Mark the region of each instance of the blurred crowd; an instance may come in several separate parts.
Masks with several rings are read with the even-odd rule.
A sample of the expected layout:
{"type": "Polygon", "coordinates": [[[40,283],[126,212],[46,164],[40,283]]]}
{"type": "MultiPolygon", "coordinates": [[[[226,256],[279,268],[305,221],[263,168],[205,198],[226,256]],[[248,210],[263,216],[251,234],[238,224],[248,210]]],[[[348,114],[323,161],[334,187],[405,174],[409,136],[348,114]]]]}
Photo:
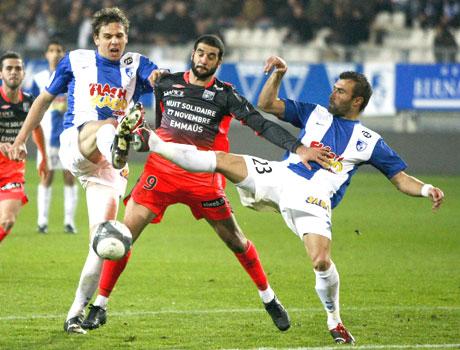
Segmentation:
{"type": "Polygon", "coordinates": [[[113,0],[2,0],[0,4],[0,49],[11,49],[20,44],[29,49],[42,49],[50,37],[59,37],[70,47],[91,47],[91,15],[100,8],[105,7],[117,6],[125,10],[131,22],[130,35],[130,43],[143,44],[170,45],[187,43],[200,34],[209,32],[218,33],[229,27],[251,27],[266,28],[283,26],[289,28],[285,41],[293,43],[304,43],[310,41],[321,28],[328,27],[332,30],[328,38],[330,42],[346,45],[353,45],[368,40],[373,21],[378,13],[400,11],[405,13],[406,26],[410,27],[416,24],[424,28],[433,28],[441,25],[445,28],[460,28],[460,0],[266,0],[187,0],[133,0],[129,1],[113,0]]]}

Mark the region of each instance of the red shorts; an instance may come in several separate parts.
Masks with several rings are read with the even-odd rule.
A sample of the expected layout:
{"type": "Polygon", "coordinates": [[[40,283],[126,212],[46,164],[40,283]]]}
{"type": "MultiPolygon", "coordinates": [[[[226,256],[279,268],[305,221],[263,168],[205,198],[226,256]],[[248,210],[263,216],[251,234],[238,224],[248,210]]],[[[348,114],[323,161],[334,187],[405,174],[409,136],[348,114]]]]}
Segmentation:
{"type": "Polygon", "coordinates": [[[231,206],[226,197],[224,190],[221,186],[197,185],[196,182],[190,181],[190,177],[177,176],[177,174],[168,174],[160,170],[155,170],[146,166],[146,168],[130,194],[125,200],[125,205],[130,197],[137,203],[151,210],[156,216],[151,223],[158,223],[162,220],[164,213],[169,205],[180,203],[187,205],[196,219],[206,218],[212,220],[222,220],[227,219],[231,216],[232,212],[231,206]]]}
{"type": "Polygon", "coordinates": [[[25,193],[23,179],[12,177],[8,178],[4,178],[0,179],[0,201],[7,200],[20,200],[23,205],[27,203],[28,199],[25,193]]]}

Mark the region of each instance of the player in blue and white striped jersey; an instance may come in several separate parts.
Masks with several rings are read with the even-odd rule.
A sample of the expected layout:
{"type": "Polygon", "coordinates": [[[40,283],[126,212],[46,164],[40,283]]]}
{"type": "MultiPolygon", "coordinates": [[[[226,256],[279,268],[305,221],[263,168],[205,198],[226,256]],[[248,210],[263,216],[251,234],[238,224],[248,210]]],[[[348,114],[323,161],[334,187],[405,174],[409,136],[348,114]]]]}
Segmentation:
{"type": "Polygon", "coordinates": [[[353,175],[361,164],[371,164],[382,172],[398,190],[408,195],[431,198],[433,210],[440,208],[444,195],[442,191],[405,173],[406,164],[385,142],[379,134],[363,126],[358,120],[360,113],[366,106],[373,91],[364,75],[354,72],[343,72],[334,86],[327,109],[319,105],[281,99],[277,97],[282,78],[287,69],[287,65],[282,58],[271,56],[264,67],[267,72],[275,68],[259,96],[259,108],[301,129],[298,139],[308,147],[311,155],[303,157],[309,162],[305,163],[296,155],[289,151],[282,162],[268,161],[257,157],[236,155],[223,152],[200,151],[195,148],[162,141],[156,134],[150,131],[148,142],[151,150],[191,172],[220,172],[236,185],[243,204],[256,210],[273,209],[280,212],[289,228],[302,240],[312,263],[316,277],[315,289],[327,313],[327,325],[335,343],[355,343],[354,337],[342,324],[339,307],[339,275],[331,258],[332,210],[342,199],[353,175]]]}
{"type": "MultiPolygon", "coordinates": [[[[59,63],[46,88],[38,97],[32,106],[24,124],[9,153],[9,157],[16,160],[23,160],[26,154],[25,143],[30,133],[40,122],[44,114],[55,97],[63,93],[68,93],[68,107],[64,117],[64,130],[60,137],[61,145],[59,155],[63,165],[77,177],[86,191],[90,232],[97,224],[107,220],[116,219],[119,198],[124,194],[127,182],[128,168],[124,167],[115,169],[112,163],[112,146],[115,136],[120,137],[120,128],[123,132],[137,124],[140,113],[129,113],[130,106],[143,94],[152,92],[155,81],[161,74],[156,65],[147,58],[137,53],[125,52],[125,48],[128,41],[129,21],[119,8],[104,8],[94,14],[92,19],[93,37],[97,50],[75,50],[68,53],[59,63]]],[[[85,308],[97,288],[103,260],[89,247],[89,253],[82,271],[75,299],[68,313],[64,328],[69,333],[87,333],[81,326],[84,316],[85,308]]]]}
{"type": "MultiPolygon", "coordinates": [[[[37,231],[40,233],[46,233],[48,229],[48,224],[49,210],[52,194],[52,186],[55,170],[63,170],[64,190],[64,231],[68,233],[76,233],[74,218],[77,205],[78,188],[75,182],[74,177],[69,170],[64,169],[59,157],[60,139],[60,135],[64,129],[63,122],[64,114],[67,109],[67,97],[64,93],[55,97],[49,108],[46,112],[40,124],[43,130],[45,138],[49,172],[46,177],[42,177],[38,186],[37,197],[37,210],[38,214],[37,223],[37,231]]],[[[52,74],[56,69],[58,62],[65,56],[65,49],[62,43],[56,40],[51,40],[48,44],[45,53],[45,57],[48,63],[48,68],[41,71],[34,75],[32,87],[30,92],[37,97],[46,87],[52,74]]],[[[41,163],[41,153],[37,151],[37,164],[41,163]]]]}

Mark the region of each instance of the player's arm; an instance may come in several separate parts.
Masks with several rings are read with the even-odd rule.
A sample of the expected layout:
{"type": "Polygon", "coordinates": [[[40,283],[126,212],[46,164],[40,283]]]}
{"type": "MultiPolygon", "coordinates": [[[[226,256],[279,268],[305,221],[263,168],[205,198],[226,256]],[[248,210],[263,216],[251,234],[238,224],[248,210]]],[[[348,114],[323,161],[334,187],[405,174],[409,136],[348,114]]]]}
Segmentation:
{"type": "Polygon", "coordinates": [[[38,127],[33,130],[32,134],[33,140],[37,147],[37,148],[41,155],[41,161],[38,167],[39,176],[44,177],[46,176],[48,172],[47,157],[46,151],[44,134],[41,126],[39,125],[38,127]]]}
{"type": "Polygon", "coordinates": [[[13,144],[9,152],[9,158],[15,160],[24,160],[27,153],[25,144],[30,135],[32,131],[38,127],[42,119],[44,114],[49,107],[51,103],[55,96],[44,90],[35,100],[32,105],[30,109],[22,127],[13,144]]]}
{"type": "Polygon", "coordinates": [[[270,56],[266,61],[264,69],[265,74],[267,74],[272,70],[274,70],[264,85],[258,100],[258,107],[265,112],[270,113],[283,120],[285,109],[285,102],[279,98],[279,91],[282,79],[287,70],[287,64],[282,58],[275,56],[270,56]]]}
{"type": "Polygon", "coordinates": [[[412,196],[425,197],[429,197],[433,204],[431,209],[436,210],[441,206],[444,196],[444,194],[442,190],[429,184],[426,184],[414,177],[406,174],[403,170],[392,177],[390,180],[397,189],[403,193],[412,196]]]}
{"type": "Polygon", "coordinates": [[[235,118],[255,131],[256,133],[279,147],[298,155],[306,167],[310,169],[309,161],[315,161],[324,168],[329,168],[328,156],[329,152],[325,149],[306,147],[295,137],[285,129],[276,123],[263,117],[246,99],[232,90],[229,94],[229,104],[230,112],[235,118]]]}

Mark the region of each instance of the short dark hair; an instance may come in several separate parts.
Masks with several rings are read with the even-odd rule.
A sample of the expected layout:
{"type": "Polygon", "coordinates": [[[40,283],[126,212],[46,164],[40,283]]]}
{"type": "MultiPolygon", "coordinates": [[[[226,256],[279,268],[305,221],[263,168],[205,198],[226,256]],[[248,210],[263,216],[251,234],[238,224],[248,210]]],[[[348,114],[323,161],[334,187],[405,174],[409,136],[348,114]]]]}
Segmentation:
{"type": "Polygon", "coordinates": [[[55,45],[62,47],[62,48],[65,52],[65,46],[61,40],[57,38],[51,38],[48,42],[46,49],[46,51],[48,50],[50,46],[55,45]]]}
{"type": "Polygon", "coordinates": [[[224,44],[222,40],[216,35],[212,34],[205,34],[198,37],[194,44],[194,50],[196,50],[199,44],[202,43],[219,49],[219,53],[218,56],[220,60],[223,57],[224,53],[224,44]]]}
{"type": "Polygon", "coordinates": [[[3,64],[4,60],[9,59],[18,59],[23,61],[23,60],[22,56],[18,53],[13,51],[8,51],[6,52],[0,56],[0,70],[4,69],[3,68],[3,64]]]}
{"type": "Polygon", "coordinates": [[[112,23],[121,23],[124,27],[126,34],[128,33],[129,29],[130,23],[128,19],[123,11],[117,7],[110,8],[104,8],[96,12],[93,16],[92,21],[92,25],[93,35],[98,36],[100,30],[102,26],[112,23]]]}
{"type": "Polygon", "coordinates": [[[360,111],[364,110],[368,103],[372,94],[372,88],[366,77],[362,74],[357,72],[351,71],[347,71],[341,73],[339,77],[341,79],[354,81],[355,83],[353,90],[353,97],[363,97],[363,102],[360,107],[360,111]]]}

